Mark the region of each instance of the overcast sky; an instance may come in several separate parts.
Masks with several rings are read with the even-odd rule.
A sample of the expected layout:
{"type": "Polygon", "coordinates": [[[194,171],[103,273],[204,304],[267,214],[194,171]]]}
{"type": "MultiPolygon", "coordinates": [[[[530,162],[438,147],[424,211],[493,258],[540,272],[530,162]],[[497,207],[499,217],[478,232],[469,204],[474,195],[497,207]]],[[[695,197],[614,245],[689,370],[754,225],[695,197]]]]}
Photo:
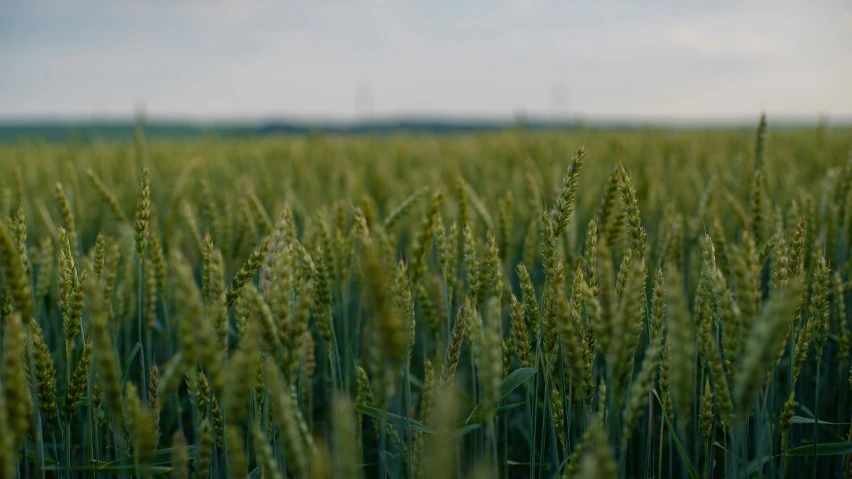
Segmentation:
{"type": "Polygon", "coordinates": [[[357,116],[425,115],[509,117],[521,109],[531,115],[584,116],[588,118],[754,118],[763,109],[773,116],[852,118],[852,1],[744,1],[593,1],[585,2],[520,0],[458,1],[346,0],[0,0],[0,117],[126,117],[143,100],[151,117],[185,117],[203,119],[286,117],[350,119],[357,116]]]}

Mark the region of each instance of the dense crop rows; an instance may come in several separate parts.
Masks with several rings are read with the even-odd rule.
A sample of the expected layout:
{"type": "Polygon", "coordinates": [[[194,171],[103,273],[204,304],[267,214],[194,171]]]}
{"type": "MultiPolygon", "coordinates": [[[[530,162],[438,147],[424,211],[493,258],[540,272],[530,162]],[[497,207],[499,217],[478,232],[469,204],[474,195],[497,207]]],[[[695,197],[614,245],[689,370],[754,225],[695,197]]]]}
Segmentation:
{"type": "Polygon", "coordinates": [[[140,131],[134,144],[0,145],[0,256],[2,267],[2,344],[0,412],[0,477],[162,476],[191,477],[581,477],[849,477],[852,473],[850,378],[852,337],[845,304],[850,293],[852,134],[845,130],[766,131],[763,123],[757,132],[508,133],[455,137],[325,138],[145,142],[140,131]]]}

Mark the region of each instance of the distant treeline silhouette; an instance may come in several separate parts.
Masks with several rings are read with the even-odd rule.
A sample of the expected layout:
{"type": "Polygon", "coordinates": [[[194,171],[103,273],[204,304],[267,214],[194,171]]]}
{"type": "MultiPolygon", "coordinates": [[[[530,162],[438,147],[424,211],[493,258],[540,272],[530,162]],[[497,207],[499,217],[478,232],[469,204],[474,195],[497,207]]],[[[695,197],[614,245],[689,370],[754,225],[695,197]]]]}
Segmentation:
{"type": "MultiPolygon", "coordinates": [[[[153,120],[144,124],[145,134],[149,139],[186,139],[212,137],[217,138],[249,138],[278,135],[296,136],[314,134],[348,135],[431,134],[460,134],[497,131],[511,129],[567,131],[581,129],[634,130],[682,128],[693,129],[727,129],[745,127],[746,123],[734,122],[687,122],[665,121],[655,122],[622,120],[586,122],[579,120],[550,120],[517,118],[513,119],[472,119],[405,118],[381,120],[339,121],[270,120],[264,121],[174,121],[153,120]]],[[[133,121],[68,121],[46,120],[15,121],[6,119],[0,121],[0,142],[34,141],[59,142],[77,141],[87,143],[95,140],[116,141],[132,139],[136,125],[133,121]]],[[[813,127],[813,122],[781,122],[775,126],[800,127],[813,127]]]]}

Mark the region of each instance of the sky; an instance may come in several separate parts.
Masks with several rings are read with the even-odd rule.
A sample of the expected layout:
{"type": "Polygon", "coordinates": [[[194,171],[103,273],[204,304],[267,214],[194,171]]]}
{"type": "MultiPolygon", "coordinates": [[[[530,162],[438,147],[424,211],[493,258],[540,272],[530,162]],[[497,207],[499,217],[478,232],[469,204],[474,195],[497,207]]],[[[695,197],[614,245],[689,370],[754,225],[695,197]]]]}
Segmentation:
{"type": "Polygon", "coordinates": [[[530,117],[606,119],[663,119],[684,120],[756,118],[763,109],[771,117],[852,118],[852,2],[835,0],[791,1],[599,0],[594,2],[518,0],[463,1],[334,0],[0,0],[0,118],[127,118],[143,103],[150,118],[228,119],[298,118],[348,120],[362,118],[427,116],[510,118],[521,111],[530,117]]]}

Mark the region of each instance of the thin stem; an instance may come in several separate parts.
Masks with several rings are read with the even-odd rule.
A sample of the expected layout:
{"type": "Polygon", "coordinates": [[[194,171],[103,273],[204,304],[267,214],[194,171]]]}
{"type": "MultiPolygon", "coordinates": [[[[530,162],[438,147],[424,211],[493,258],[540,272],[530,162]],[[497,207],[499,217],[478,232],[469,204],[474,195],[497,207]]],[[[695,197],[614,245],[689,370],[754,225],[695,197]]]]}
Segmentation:
{"type": "MultiPolygon", "coordinates": [[[[473,349],[472,347],[470,350],[470,361],[471,377],[473,381],[472,388],[473,404],[479,404],[478,386],[477,382],[476,365],[473,349]]],[[[471,440],[475,443],[474,450],[479,445],[477,439],[481,439],[481,435],[477,435],[471,440]]]]}
{"type": "Polygon", "coordinates": [[[506,467],[508,460],[508,449],[509,445],[508,438],[508,418],[504,414],[501,419],[502,421],[502,437],[503,435],[502,459],[501,464],[503,468],[503,478],[508,479],[508,467],[506,467]]]}
{"type": "MultiPolygon", "coordinates": [[[[343,327],[343,332],[344,336],[343,341],[347,348],[349,348],[350,342],[350,328],[349,313],[348,309],[349,305],[348,298],[348,294],[345,293],[346,287],[342,281],[338,281],[338,286],[340,303],[340,307],[342,315],[343,327]]],[[[349,371],[348,364],[348,355],[342,359],[344,363],[343,365],[347,372],[349,371]]],[[[331,322],[332,332],[334,329],[334,320],[332,317],[331,322]]],[[[346,388],[348,389],[348,384],[346,384],[346,388]]],[[[337,351],[337,347],[335,344],[335,348],[337,351]]]]}
{"type": "Polygon", "coordinates": [[[648,424],[647,433],[648,437],[646,438],[644,456],[645,461],[644,469],[645,477],[654,477],[650,470],[653,468],[653,412],[653,397],[650,392],[648,395],[648,424]]]}
{"type": "Polygon", "coordinates": [[[87,402],[87,421],[90,429],[89,452],[89,459],[97,459],[96,452],[97,448],[96,446],[98,439],[98,431],[95,423],[96,419],[92,413],[92,402],[91,400],[92,396],[91,373],[87,379],[87,398],[89,399],[87,402]]]}
{"type": "Polygon", "coordinates": [[[452,327],[451,322],[451,311],[453,311],[450,301],[449,293],[446,278],[444,278],[443,285],[443,294],[446,314],[445,315],[445,324],[446,322],[445,337],[442,345],[450,344],[452,327]]]}
{"type": "Polygon", "coordinates": [[[224,463],[224,470],[233,477],[245,473],[242,471],[231,471],[231,468],[229,460],[228,447],[228,437],[227,430],[228,426],[227,421],[226,411],[226,407],[222,412],[222,417],[223,431],[222,435],[223,445],[222,455],[224,463]]]}
{"type": "MultiPolygon", "coordinates": [[[[71,414],[68,412],[65,419],[65,435],[64,439],[66,466],[67,466],[66,473],[66,478],[70,478],[71,462],[71,414]]],[[[71,377],[71,350],[73,346],[72,342],[66,340],[66,359],[65,363],[66,369],[66,391],[70,391],[71,377]]]]}
{"type": "Polygon", "coordinates": [[[531,388],[527,387],[527,399],[529,411],[528,410],[529,430],[529,479],[533,479],[535,474],[535,469],[534,465],[535,461],[535,443],[537,419],[537,412],[536,389],[538,375],[536,375],[533,380],[533,385],[531,388]]]}
{"type": "Polygon", "coordinates": [[[45,479],[44,458],[44,449],[43,442],[42,423],[41,414],[37,407],[35,410],[35,415],[36,419],[35,426],[35,442],[36,466],[37,476],[41,479],[45,479]]]}
{"type": "MultiPolygon", "coordinates": [[[[549,376],[545,371],[544,388],[543,393],[545,401],[543,401],[544,411],[542,411],[541,432],[540,444],[541,448],[539,459],[539,477],[544,477],[543,467],[544,461],[544,454],[546,442],[545,437],[547,414],[548,408],[551,403],[548,399],[549,389],[549,376]]],[[[541,369],[546,370],[546,367],[541,369]]]]}
{"type": "MultiPolygon", "coordinates": [[[[45,475],[44,468],[44,447],[42,427],[42,419],[37,395],[32,395],[35,403],[33,409],[34,419],[34,430],[36,466],[37,477],[44,479],[45,475]]],[[[30,342],[27,349],[27,352],[30,364],[34,364],[34,358],[32,342],[30,342]]],[[[30,380],[35,384],[35,368],[31,368],[30,373],[30,380]]]]}
{"type": "MultiPolygon", "coordinates": [[[[409,414],[411,406],[410,370],[409,372],[410,366],[407,354],[404,366],[404,372],[405,398],[403,406],[404,407],[403,416],[405,418],[406,432],[406,439],[408,442],[408,449],[409,453],[408,468],[409,477],[413,479],[414,475],[413,465],[414,459],[411,454],[413,450],[412,432],[409,414]]],[[[400,466],[401,468],[402,461],[400,461],[400,466]]]]}
{"type": "Polygon", "coordinates": [[[344,388],[346,388],[346,382],[347,380],[344,376],[341,368],[340,349],[337,340],[335,330],[332,326],[332,335],[333,357],[334,361],[331,367],[336,368],[338,380],[344,381],[344,388]]]}
{"type": "Polygon", "coordinates": [[[496,429],[497,418],[495,417],[489,420],[490,438],[492,444],[492,448],[491,455],[492,453],[493,473],[493,477],[499,477],[498,470],[499,472],[498,459],[498,453],[496,429]]]}
{"type": "MultiPolygon", "coordinates": [[[[57,441],[53,440],[52,443],[53,454],[54,458],[58,458],[59,457],[59,453],[57,447],[57,441]]],[[[57,433],[55,428],[52,424],[50,427],[50,437],[54,438],[55,439],[57,433]]],[[[62,429],[60,424],[59,433],[64,435],[64,431],[62,429]]]]}
{"type": "Polygon", "coordinates": [[[172,339],[171,322],[167,304],[165,296],[165,291],[161,291],[159,296],[161,307],[163,311],[163,321],[165,328],[165,335],[167,344],[172,344],[172,339]]]}
{"type": "MultiPolygon", "coordinates": [[[[766,391],[769,396],[769,413],[770,417],[769,424],[769,452],[770,456],[775,456],[775,440],[773,432],[773,426],[774,424],[771,418],[775,413],[775,393],[774,395],[777,372],[777,368],[772,371],[769,389],[766,391]]],[[[775,477],[775,461],[769,461],[770,473],[770,477],[775,477]]]]}
{"type": "MultiPolygon", "coordinates": [[[[659,443],[658,464],[658,470],[657,472],[658,476],[653,477],[663,477],[663,450],[664,426],[665,421],[661,414],[660,423],[659,443]]],[[[661,413],[665,415],[665,412],[661,413]]]]}
{"type": "Polygon", "coordinates": [[[821,350],[818,354],[817,363],[816,385],[814,411],[814,425],[813,442],[812,465],[811,478],[817,478],[817,461],[818,457],[817,455],[819,418],[819,402],[821,385],[820,384],[821,376],[820,378],[821,370],[821,350]]]}
{"type": "MultiPolygon", "coordinates": [[[[213,428],[213,404],[214,396],[212,387],[211,386],[209,395],[207,399],[207,404],[206,417],[208,421],[208,431],[212,436],[211,444],[209,453],[211,462],[215,459],[216,439],[215,432],[213,428]]],[[[208,479],[211,475],[214,467],[210,467],[210,472],[208,472],[208,479]]]]}
{"type": "Polygon", "coordinates": [[[140,255],[138,259],[138,297],[137,320],[137,331],[140,348],[139,354],[141,371],[140,388],[142,392],[142,397],[143,403],[147,408],[147,379],[146,368],[145,349],[143,331],[142,309],[143,305],[142,295],[143,293],[143,274],[142,259],[140,255]]]}
{"type": "MultiPolygon", "coordinates": [[[[379,426],[380,428],[380,436],[379,455],[380,473],[380,477],[384,477],[387,473],[385,472],[387,466],[385,462],[384,454],[386,446],[386,421],[382,419],[379,426]]],[[[383,411],[382,416],[386,415],[383,411]]]]}

